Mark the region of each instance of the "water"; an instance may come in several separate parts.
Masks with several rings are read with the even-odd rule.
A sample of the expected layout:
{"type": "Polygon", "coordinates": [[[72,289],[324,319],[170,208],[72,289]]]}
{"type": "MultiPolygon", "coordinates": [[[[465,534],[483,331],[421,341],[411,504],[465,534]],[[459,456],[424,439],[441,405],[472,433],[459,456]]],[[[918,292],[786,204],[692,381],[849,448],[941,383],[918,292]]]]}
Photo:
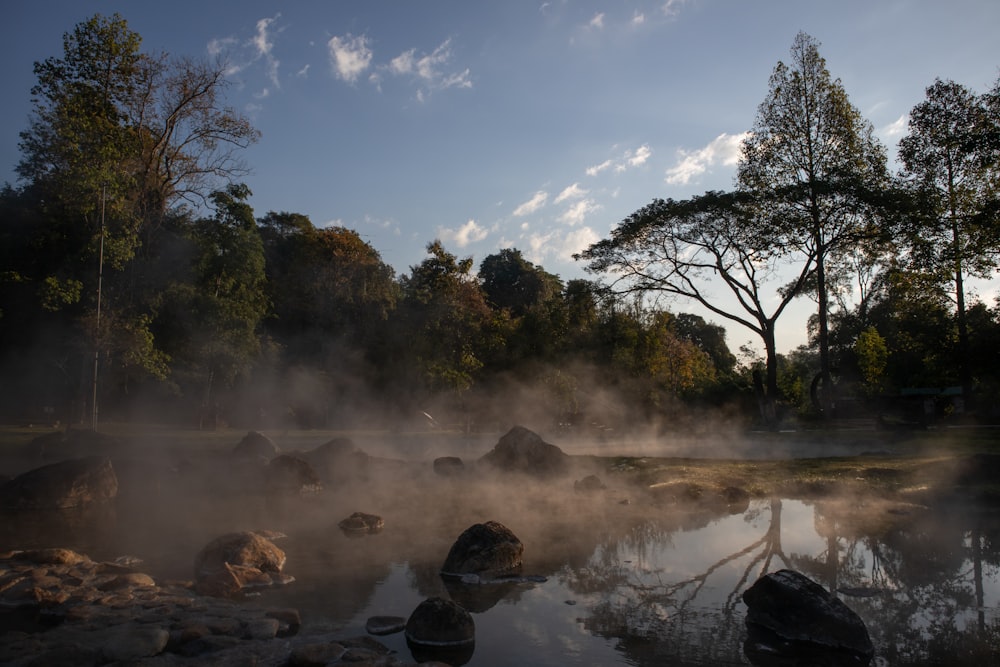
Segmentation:
{"type": "MultiPolygon", "coordinates": [[[[191,578],[194,554],[211,539],[228,531],[266,528],[283,532],[289,537],[278,542],[288,555],[285,571],[297,579],[292,585],[264,591],[257,602],[299,608],[305,633],[363,634],[369,616],[407,616],[427,596],[451,597],[473,611],[477,640],[468,665],[751,665],[744,652],[746,608],[740,594],[764,573],[787,567],[798,570],[838,594],[866,622],[877,651],[876,665],[977,664],[1000,648],[1000,514],[972,503],[933,508],[854,498],[834,500],[756,499],[736,510],[694,511],[651,504],[632,483],[603,472],[608,490],[592,494],[574,493],[572,481],[535,483],[521,480],[494,485],[481,477],[453,480],[434,477],[428,466],[400,465],[325,489],[315,496],[278,499],[233,491],[233,484],[213,475],[122,499],[114,509],[4,517],[0,521],[0,549],[48,546],[71,547],[101,560],[128,554],[144,559],[143,569],[158,578],[191,578]],[[524,573],[545,577],[545,581],[475,588],[447,586],[437,573],[452,543],[465,527],[493,519],[509,527],[525,544],[524,573]],[[350,538],[336,524],[356,510],[384,517],[386,529],[377,534],[350,538]]],[[[402,634],[377,638],[404,657],[411,654],[402,634]]]]}

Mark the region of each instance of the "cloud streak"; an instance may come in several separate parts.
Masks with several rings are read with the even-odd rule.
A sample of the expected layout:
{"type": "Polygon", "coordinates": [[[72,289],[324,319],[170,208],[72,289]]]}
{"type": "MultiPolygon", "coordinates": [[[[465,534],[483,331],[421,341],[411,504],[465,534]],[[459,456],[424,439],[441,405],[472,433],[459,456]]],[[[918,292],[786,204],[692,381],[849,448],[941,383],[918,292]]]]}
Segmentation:
{"type": "Polygon", "coordinates": [[[517,206],[513,212],[513,216],[518,217],[522,217],[533,214],[542,208],[548,200],[548,193],[540,190],[535,193],[530,199],[517,206]]]}
{"type": "Polygon", "coordinates": [[[691,151],[681,149],[677,150],[678,164],[666,170],[665,182],[670,185],[687,185],[695,178],[707,172],[712,167],[717,165],[734,166],[738,163],[740,157],[742,144],[748,133],[732,134],[723,133],[711,141],[707,146],[691,151]]]}

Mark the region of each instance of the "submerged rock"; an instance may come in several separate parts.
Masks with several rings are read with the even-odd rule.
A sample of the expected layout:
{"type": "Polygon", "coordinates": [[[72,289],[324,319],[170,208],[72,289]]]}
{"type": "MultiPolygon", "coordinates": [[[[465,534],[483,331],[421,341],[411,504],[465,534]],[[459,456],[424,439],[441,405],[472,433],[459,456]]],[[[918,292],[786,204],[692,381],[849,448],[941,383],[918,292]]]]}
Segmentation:
{"type": "Polygon", "coordinates": [[[805,653],[815,658],[817,651],[830,655],[831,664],[868,664],[874,654],[874,648],[864,622],[841,600],[804,575],[791,570],[781,570],[763,576],[742,594],[748,609],[746,622],[751,635],[747,648],[747,652],[755,652],[760,646],[763,653],[771,652],[793,656],[805,653]]]}
{"type": "Polygon", "coordinates": [[[506,526],[494,521],[472,525],[459,536],[449,551],[442,568],[442,574],[460,577],[467,574],[474,574],[484,579],[490,579],[517,572],[522,564],[523,544],[506,526]]]}
{"type": "Polygon", "coordinates": [[[372,534],[380,532],[384,526],[384,519],[378,515],[355,512],[353,514],[339,522],[338,525],[343,532],[353,535],[367,534],[372,534]]]}

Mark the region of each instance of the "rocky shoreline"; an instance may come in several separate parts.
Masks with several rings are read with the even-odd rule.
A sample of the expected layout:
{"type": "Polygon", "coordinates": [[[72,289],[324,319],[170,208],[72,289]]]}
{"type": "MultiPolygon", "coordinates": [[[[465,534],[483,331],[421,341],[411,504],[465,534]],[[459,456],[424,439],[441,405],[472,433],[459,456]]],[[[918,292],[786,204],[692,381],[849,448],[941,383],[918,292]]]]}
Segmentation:
{"type": "Polygon", "coordinates": [[[210,664],[217,665],[264,665],[300,667],[337,664],[399,666],[415,664],[391,653],[385,646],[368,636],[346,638],[330,635],[300,634],[301,620],[297,609],[265,607],[249,602],[198,595],[191,581],[156,582],[152,577],[124,564],[93,561],[85,555],[63,548],[0,553],[0,664],[16,667],[83,667],[109,664],[143,666],[210,664]]]}

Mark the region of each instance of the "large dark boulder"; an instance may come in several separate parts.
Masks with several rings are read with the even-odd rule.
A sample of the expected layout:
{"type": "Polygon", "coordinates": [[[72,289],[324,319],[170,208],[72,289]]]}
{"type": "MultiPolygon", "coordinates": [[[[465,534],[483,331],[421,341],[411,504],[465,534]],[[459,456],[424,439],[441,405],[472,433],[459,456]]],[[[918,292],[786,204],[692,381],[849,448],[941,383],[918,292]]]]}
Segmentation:
{"type": "Polygon", "coordinates": [[[482,579],[490,579],[505,575],[516,573],[522,564],[523,544],[507,527],[498,522],[490,521],[471,526],[459,536],[451,548],[442,567],[442,574],[449,576],[477,575],[482,579]]]}
{"type": "Polygon", "coordinates": [[[874,655],[874,648],[864,622],[841,600],[801,573],[790,570],[781,570],[763,576],[742,594],[748,609],[746,621],[750,635],[747,652],[753,652],[757,646],[767,645],[767,649],[759,653],[780,653],[793,656],[807,654],[812,661],[823,655],[822,664],[868,664],[874,655]]]}
{"type": "Polygon", "coordinates": [[[517,472],[537,476],[549,476],[565,472],[569,465],[569,457],[557,446],[547,443],[538,435],[529,429],[519,426],[515,426],[501,438],[495,447],[481,458],[480,461],[507,472],[517,472]]]}
{"type": "Polygon", "coordinates": [[[118,481],[110,459],[96,456],[69,460],[43,466],[22,474],[0,486],[0,508],[15,509],[68,509],[114,500],[118,493],[118,481]]]}

